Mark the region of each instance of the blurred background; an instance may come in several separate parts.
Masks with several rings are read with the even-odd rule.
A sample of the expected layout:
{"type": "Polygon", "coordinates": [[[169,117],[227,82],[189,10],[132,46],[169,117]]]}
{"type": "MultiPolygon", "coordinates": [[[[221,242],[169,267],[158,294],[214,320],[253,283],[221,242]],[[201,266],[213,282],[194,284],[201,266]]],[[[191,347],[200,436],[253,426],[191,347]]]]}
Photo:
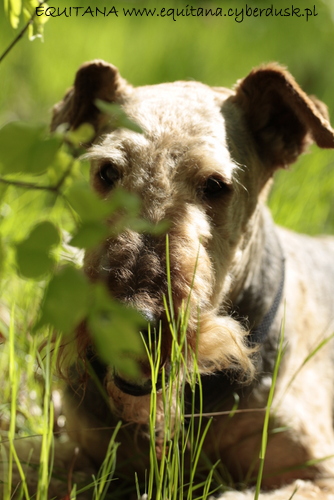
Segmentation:
{"type": "MultiPolygon", "coordinates": [[[[231,0],[176,2],[168,0],[162,2],[138,1],[70,0],[50,0],[49,5],[57,7],[82,6],[117,8],[118,18],[113,13],[109,17],[75,16],[50,17],[45,27],[43,40],[29,41],[26,35],[0,64],[1,91],[0,98],[0,126],[12,120],[19,119],[35,122],[49,122],[51,106],[61,98],[65,90],[72,84],[75,72],[82,62],[95,58],[102,58],[118,66],[123,76],[135,85],[148,84],[179,79],[199,80],[211,85],[229,87],[249,72],[251,68],[264,62],[277,61],[286,66],[307,93],[316,95],[328,105],[330,113],[334,118],[334,1],[296,0],[293,4],[302,14],[307,7],[315,14],[306,20],[306,16],[272,17],[246,16],[246,5],[253,10],[257,7],[292,10],[292,1],[286,0],[249,1],[231,0]],[[122,8],[187,8],[187,6],[210,8],[233,9],[239,15],[228,17],[178,17],[175,22],[172,17],[124,16],[122,8]]],[[[311,153],[306,155],[288,172],[279,172],[270,202],[275,219],[281,224],[307,233],[334,232],[334,151],[321,151],[312,146],[311,153]]],[[[10,26],[0,5],[0,54],[17,34],[10,26]]]]}

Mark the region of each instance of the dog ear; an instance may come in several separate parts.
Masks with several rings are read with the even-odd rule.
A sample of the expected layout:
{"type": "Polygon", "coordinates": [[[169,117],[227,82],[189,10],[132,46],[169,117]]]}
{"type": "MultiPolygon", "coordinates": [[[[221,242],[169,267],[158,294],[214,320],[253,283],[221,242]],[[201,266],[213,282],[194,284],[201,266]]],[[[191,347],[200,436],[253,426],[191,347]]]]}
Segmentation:
{"type": "Polygon", "coordinates": [[[67,124],[68,128],[74,130],[84,123],[90,123],[94,128],[97,134],[103,127],[108,119],[95,105],[96,98],[108,102],[122,102],[126,94],[130,91],[131,87],[120,75],[116,67],[101,60],[95,60],[82,65],[76,74],[74,85],[66,94],[61,102],[54,106],[51,127],[52,132],[61,124],[67,124]]]}
{"type": "Polygon", "coordinates": [[[264,163],[272,167],[283,167],[294,162],[312,140],[321,148],[334,148],[334,131],[330,125],[326,106],[315,98],[305,94],[289,73],[283,68],[276,64],[270,64],[253,70],[246,78],[238,82],[235,89],[236,93],[232,100],[242,108],[248,126],[254,138],[258,153],[264,163]]]}

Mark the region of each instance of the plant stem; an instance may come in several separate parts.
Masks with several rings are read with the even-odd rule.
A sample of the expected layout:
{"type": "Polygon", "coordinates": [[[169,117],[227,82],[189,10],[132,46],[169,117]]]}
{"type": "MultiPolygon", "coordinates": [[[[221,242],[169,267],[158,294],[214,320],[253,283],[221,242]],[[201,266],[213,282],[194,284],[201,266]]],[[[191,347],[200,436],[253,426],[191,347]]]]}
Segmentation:
{"type": "Polygon", "coordinates": [[[73,160],[55,185],[40,185],[35,183],[29,182],[9,180],[4,178],[0,176],[0,183],[10,186],[12,186],[24,189],[48,191],[60,194],[60,190],[66,179],[71,173],[72,168],[74,163],[73,160]]]}
{"type": "Polygon", "coordinates": [[[281,363],[283,350],[284,338],[284,327],[285,315],[282,323],[279,341],[278,350],[272,377],[272,383],[269,392],[266,410],[264,420],[262,435],[262,440],[260,453],[259,458],[259,468],[255,490],[254,500],[259,500],[260,491],[264,468],[264,464],[266,453],[268,437],[269,425],[271,411],[279,368],[281,363]]]}
{"type": "Polygon", "coordinates": [[[27,182],[15,181],[8,180],[1,177],[0,178],[0,183],[25,189],[40,190],[45,190],[55,192],[59,191],[58,190],[58,185],[54,186],[45,186],[27,182]]]}

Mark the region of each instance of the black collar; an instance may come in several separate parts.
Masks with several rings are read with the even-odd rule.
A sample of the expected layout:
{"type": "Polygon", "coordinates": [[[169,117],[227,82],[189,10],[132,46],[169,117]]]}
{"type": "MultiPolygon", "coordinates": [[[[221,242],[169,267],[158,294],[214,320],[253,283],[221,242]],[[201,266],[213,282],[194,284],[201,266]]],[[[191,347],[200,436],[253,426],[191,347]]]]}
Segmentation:
{"type": "Polygon", "coordinates": [[[285,254],[281,244],[278,232],[271,219],[264,214],[262,222],[263,227],[262,240],[259,234],[261,246],[261,253],[258,257],[260,260],[257,264],[253,263],[256,269],[255,274],[241,290],[237,299],[233,301],[232,312],[233,317],[238,317],[240,322],[244,324],[245,328],[249,330],[248,342],[252,347],[261,344],[266,340],[275,320],[280,305],[282,301],[285,281],[285,254]],[[269,290],[270,295],[266,295],[269,290]]]}
{"type": "Polygon", "coordinates": [[[262,320],[260,324],[252,329],[249,336],[249,342],[251,345],[255,345],[263,343],[267,336],[274,321],[279,307],[282,300],[285,280],[285,259],[282,251],[281,275],[280,282],[273,302],[270,308],[265,315],[262,320]]]}

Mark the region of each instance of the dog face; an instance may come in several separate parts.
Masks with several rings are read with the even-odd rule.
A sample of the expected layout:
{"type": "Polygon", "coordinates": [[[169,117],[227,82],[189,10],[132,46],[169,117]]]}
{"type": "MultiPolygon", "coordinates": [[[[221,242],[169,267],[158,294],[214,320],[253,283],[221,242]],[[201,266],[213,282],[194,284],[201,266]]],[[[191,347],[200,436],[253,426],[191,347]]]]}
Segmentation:
{"type": "MultiPolygon", "coordinates": [[[[276,169],[291,164],[313,139],[320,147],[334,147],[333,137],[324,106],[304,94],[289,74],[277,65],[271,65],[255,70],[237,85],[233,91],[211,87],[195,82],[182,82],[135,88],[122,79],[116,68],[101,61],[94,61],[81,67],[77,74],[74,86],[54,109],[52,129],[65,122],[73,129],[87,121],[94,126],[96,137],[88,152],[91,163],[91,179],[93,188],[105,199],[119,186],[138,195],[142,201],[141,216],[153,224],[168,220],[169,254],[174,313],[189,303],[188,343],[197,353],[201,372],[235,368],[251,375],[253,367],[247,342],[247,333],[241,325],[227,314],[225,304],[233,294],[237,277],[246,273],[248,262],[248,249],[257,225],[258,206],[266,196],[268,182],[276,169]],[[123,107],[127,115],[141,126],[143,134],[124,129],[112,130],[107,117],[95,107],[95,99],[118,103],[123,107]]],[[[85,257],[85,271],[91,279],[104,281],[113,297],[138,310],[154,326],[162,325],[162,364],[168,364],[171,340],[162,297],[167,294],[166,253],[166,235],[155,236],[127,230],[116,237],[109,238],[85,257]]],[[[143,363],[143,379],[136,384],[144,388],[150,376],[143,363]]],[[[125,384],[119,383],[119,389],[126,393],[125,384]]]]}

